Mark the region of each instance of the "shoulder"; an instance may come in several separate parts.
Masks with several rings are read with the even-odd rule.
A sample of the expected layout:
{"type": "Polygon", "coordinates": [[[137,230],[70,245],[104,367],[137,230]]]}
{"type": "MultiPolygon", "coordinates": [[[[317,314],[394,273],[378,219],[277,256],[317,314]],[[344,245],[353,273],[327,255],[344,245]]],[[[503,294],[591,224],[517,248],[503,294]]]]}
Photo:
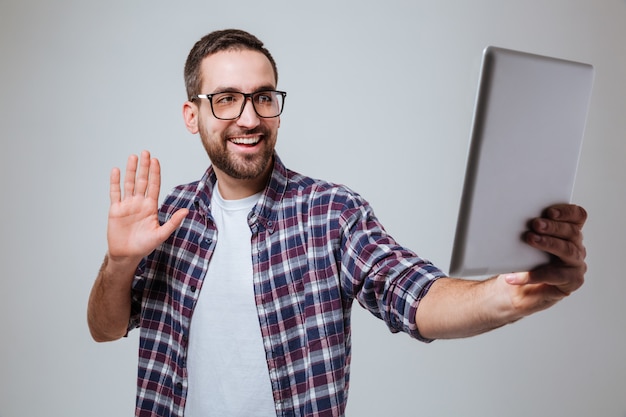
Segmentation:
{"type": "Polygon", "coordinates": [[[287,184],[284,197],[286,201],[297,199],[301,201],[306,202],[312,207],[326,207],[329,209],[343,211],[365,207],[369,207],[369,203],[357,192],[345,185],[331,182],[306,176],[291,170],[287,170],[287,184]]]}

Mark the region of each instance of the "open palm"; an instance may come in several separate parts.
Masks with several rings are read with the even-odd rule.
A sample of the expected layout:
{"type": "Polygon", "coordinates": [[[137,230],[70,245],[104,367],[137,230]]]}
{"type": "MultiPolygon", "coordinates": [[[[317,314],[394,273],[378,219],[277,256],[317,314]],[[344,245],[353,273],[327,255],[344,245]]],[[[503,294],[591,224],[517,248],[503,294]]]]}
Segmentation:
{"type": "Polygon", "coordinates": [[[111,204],[109,212],[107,236],[108,242],[109,257],[112,259],[137,261],[150,253],[159,245],[168,238],[181,223],[188,212],[185,208],[177,211],[167,223],[160,225],[158,218],[158,201],[160,189],[160,165],[157,159],[151,158],[149,152],[143,151],[139,158],[135,155],[129,156],[127,163],[122,194],[120,179],[120,170],[116,168],[112,170],[110,178],[110,196],[111,204]]]}

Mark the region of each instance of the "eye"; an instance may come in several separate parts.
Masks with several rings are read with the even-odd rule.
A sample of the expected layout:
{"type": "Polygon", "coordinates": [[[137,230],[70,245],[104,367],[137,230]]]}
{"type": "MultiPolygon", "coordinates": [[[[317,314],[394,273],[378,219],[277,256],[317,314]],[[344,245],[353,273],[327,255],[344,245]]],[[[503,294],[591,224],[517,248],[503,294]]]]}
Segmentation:
{"type": "Polygon", "coordinates": [[[239,93],[221,93],[213,95],[213,104],[217,106],[230,106],[238,104],[242,99],[242,95],[239,93]]]}
{"type": "Polygon", "coordinates": [[[255,95],[255,102],[262,105],[271,105],[274,100],[274,93],[272,92],[260,92],[255,95]]]}

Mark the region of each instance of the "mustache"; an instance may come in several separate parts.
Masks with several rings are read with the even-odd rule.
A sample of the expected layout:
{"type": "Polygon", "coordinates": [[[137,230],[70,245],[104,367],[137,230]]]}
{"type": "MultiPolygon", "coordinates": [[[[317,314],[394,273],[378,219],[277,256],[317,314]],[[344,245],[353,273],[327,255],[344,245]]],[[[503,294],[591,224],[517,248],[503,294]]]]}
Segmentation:
{"type": "Polygon", "coordinates": [[[224,136],[225,138],[229,137],[233,137],[245,135],[257,135],[268,136],[269,134],[268,130],[261,126],[259,126],[253,129],[238,129],[236,128],[230,129],[224,132],[224,136]]]}

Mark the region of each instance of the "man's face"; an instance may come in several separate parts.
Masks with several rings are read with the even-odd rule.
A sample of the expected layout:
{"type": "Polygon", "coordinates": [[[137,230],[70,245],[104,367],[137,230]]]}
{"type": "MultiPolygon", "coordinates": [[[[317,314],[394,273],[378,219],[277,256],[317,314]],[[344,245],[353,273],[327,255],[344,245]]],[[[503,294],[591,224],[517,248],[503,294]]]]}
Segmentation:
{"type": "MultiPolygon", "coordinates": [[[[244,180],[253,180],[269,174],[280,122],[280,118],[260,118],[256,113],[250,100],[248,100],[240,117],[234,120],[220,120],[213,116],[208,100],[201,99],[197,103],[199,107],[198,112],[198,129],[201,139],[215,170],[235,179],[244,180]]],[[[275,88],[275,75],[269,60],[261,53],[249,50],[223,51],[206,57],[201,63],[202,85],[201,94],[209,94],[226,91],[235,91],[248,93],[275,88]]]]}

